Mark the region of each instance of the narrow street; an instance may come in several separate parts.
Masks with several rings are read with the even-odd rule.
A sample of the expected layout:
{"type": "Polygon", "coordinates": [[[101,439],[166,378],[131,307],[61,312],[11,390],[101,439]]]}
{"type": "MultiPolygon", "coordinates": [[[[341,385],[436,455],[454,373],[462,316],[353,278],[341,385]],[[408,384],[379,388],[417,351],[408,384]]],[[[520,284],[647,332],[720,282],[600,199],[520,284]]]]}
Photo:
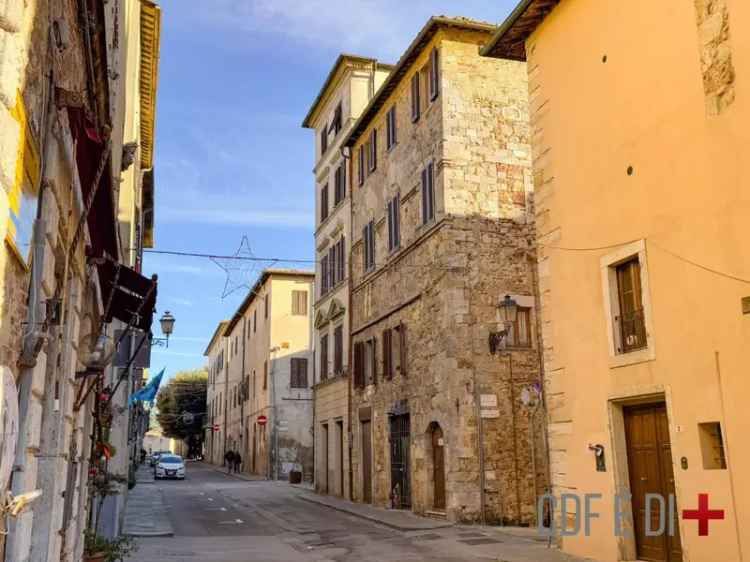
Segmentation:
{"type": "Polygon", "coordinates": [[[164,493],[167,514],[175,534],[168,537],[138,537],[139,550],[130,562],[196,561],[207,562],[326,562],[330,561],[383,562],[460,562],[475,561],[532,562],[560,562],[574,559],[546,547],[546,542],[499,529],[462,526],[435,527],[417,531],[402,531],[308,501],[304,497],[317,498],[312,492],[283,483],[260,481],[247,481],[225,474],[206,464],[190,463],[186,481],[158,481],[153,484],[138,484],[164,493]]]}

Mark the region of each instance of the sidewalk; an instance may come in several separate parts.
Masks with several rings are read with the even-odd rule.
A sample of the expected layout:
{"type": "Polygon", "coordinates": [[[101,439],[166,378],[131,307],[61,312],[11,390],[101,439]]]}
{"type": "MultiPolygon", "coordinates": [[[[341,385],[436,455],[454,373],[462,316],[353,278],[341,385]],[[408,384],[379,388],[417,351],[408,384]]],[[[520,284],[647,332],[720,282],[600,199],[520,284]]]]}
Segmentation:
{"type": "Polygon", "coordinates": [[[299,498],[305,501],[323,506],[377,523],[398,531],[418,531],[444,528],[455,526],[452,522],[424,517],[415,514],[410,511],[380,508],[367,504],[357,503],[331,496],[320,495],[308,489],[297,487],[300,491],[299,498]]]}
{"type": "Polygon", "coordinates": [[[152,469],[147,466],[140,466],[136,474],[136,485],[129,493],[124,515],[123,534],[133,536],[147,537],[170,536],[174,534],[172,526],[167,514],[167,509],[162,491],[155,483],[152,469]]]}

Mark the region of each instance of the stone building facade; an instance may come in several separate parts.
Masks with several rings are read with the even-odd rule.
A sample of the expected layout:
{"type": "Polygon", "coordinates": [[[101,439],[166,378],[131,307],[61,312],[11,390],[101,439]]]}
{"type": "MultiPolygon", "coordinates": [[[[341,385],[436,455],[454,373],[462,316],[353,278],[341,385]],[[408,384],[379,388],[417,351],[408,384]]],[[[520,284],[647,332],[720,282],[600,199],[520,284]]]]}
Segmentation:
{"type": "Polygon", "coordinates": [[[221,321],[217,327],[204,353],[208,363],[207,406],[208,417],[205,438],[205,457],[208,462],[218,465],[222,465],[226,448],[226,426],[224,422],[226,413],[226,393],[228,373],[229,343],[224,333],[229,321],[221,321]]]}
{"type": "Polygon", "coordinates": [[[559,543],[566,553],[602,561],[627,560],[697,561],[746,559],[750,550],[750,451],[745,445],[750,416],[744,399],[748,392],[747,353],[750,336],[750,255],[745,244],[750,216],[747,193],[749,146],[744,125],[750,118],[750,4],[735,0],[698,0],[673,4],[637,0],[620,6],[593,0],[534,0],[520,3],[483,51],[490,56],[527,62],[532,126],[536,217],[552,493],[557,498],[556,523],[559,543]],[[560,496],[572,490],[578,495],[598,493],[601,517],[591,520],[591,533],[560,533],[575,526],[575,513],[561,514],[560,496]],[[670,533],[649,533],[644,515],[650,493],[677,507],[666,514],[655,505],[650,517],[669,522],[670,533]],[[722,516],[705,522],[707,535],[683,512],[697,509],[722,516]],[[620,504],[626,533],[614,534],[616,496],[633,498],[620,504]]]}
{"type": "Polygon", "coordinates": [[[536,495],[544,490],[546,466],[539,411],[539,342],[536,328],[531,167],[525,65],[513,62],[490,61],[479,56],[478,47],[488,40],[495,27],[471,20],[434,17],[424,26],[344,141],[352,153],[352,328],[353,370],[351,399],[353,490],[354,500],[406,508],[458,520],[527,524],[534,523],[536,495]],[[512,340],[495,338],[506,327],[499,306],[507,294],[520,305],[519,317],[509,324],[512,340]]]}
{"type": "Polygon", "coordinates": [[[338,57],[302,125],[315,131],[315,163],[316,220],[315,243],[317,264],[314,309],[314,344],[316,361],[313,367],[316,431],[315,482],[318,492],[349,497],[349,387],[350,271],[349,267],[351,220],[350,202],[352,183],[349,165],[342,151],[342,142],[361,113],[392,68],[373,59],[343,54],[338,57]]]}
{"type": "Polygon", "coordinates": [[[214,383],[209,382],[209,404],[218,430],[215,435],[210,461],[220,466],[225,450],[239,451],[243,460],[241,469],[245,472],[274,479],[286,479],[291,471],[300,471],[311,480],[313,471],[312,394],[312,300],[310,296],[314,289],[314,272],[285,269],[265,269],[232,317],[218,327],[207,350],[210,365],[215,367],[214,383]]]}
{"type": "MultiPolygon", "coordinates": [[[[150,2],[52,2],[44,0],[10,0],[0,5],[0,290],[0,367],[6,388],[17,386],[19,411],[17,420],[18,440],[9,448],[6,433],[2,449],[15,452],[9,491],[16,496],[39,489],[43,495],[10,522],[4,541],[5,559],[17,561],[80,560],[91,503],[90,470],[94,462],[90,437],[94,424],[91,413],[101,396],[90,385],[96,379],[98,389],[119,380],[108,367],[113,344],[113,322],[131,319],[109,301],[116,283],[104,273],[106,263],[127,266],[135,279],[141,279],[134,266],[141,253],[124,251],[145,234],[142,216],[151,209],[150,199],[142,205],[140,176],[121,184],[122,172],[134,164],[123,157],[125,141],[133,140],[125,129],[126,112],[142,100],[130,95],[140,87],[144,99],[155,95],[155,89],[141,88],[140,73],[125,73],[125,67],[158,50],[158,25],[154,45],[141,46],[140,8],[145,4],[158,16],[158,9],[150,2]],[[119,225],[120,193],[135,203],[120,216],[128,217],[128,225],[119,225]],[[92,26],[80,26],[82,12],[92,26]],[[123,25],[128,14],[136,25],[123,25]]],[[[119,392],[109,403],[118,415],[113,422],[127,428],[131,420],[126,406],[127,394],[119,392]]],[[[129,433],[125,430],[121,452],[127,478],[129,433]]],[[[153,133],[153,113],[142,116],[142,131],[153,133]]],[[[141,161],[145,151],[140,145],[134,159],[141,161]]],[[[142,314],[150,319],[151,309],[142,314]]]]}

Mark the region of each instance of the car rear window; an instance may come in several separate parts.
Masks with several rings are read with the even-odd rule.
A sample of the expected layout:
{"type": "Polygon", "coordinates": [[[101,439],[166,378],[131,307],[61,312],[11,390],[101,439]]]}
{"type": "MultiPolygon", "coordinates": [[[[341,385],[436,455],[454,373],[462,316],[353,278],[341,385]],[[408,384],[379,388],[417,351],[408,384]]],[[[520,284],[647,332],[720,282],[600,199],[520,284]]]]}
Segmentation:
{"type": "Polygon", "coordinates": [[[182,462],[182,461],[181,457],[175,456],[170,456],[166,455],[159,458],[160,462],[169,463],[178,463],[182,462]]]}

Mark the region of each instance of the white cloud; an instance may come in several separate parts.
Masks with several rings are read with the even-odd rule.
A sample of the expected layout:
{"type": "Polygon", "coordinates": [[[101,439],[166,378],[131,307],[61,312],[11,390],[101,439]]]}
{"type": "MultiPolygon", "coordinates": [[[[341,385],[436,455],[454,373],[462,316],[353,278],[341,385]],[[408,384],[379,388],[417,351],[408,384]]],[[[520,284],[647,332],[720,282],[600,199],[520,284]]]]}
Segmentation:
{"type": "Polygon", "coordinates": [[[386,62],[394,62],[431,15],[458,13],[469,15],[479,12],[492,16],[493,20],[500,19],[504,7],[477,0],[465,0],[460,5],[454,2],[415,0],[404,2],[400,0],[264,0],[214,0],[210,2],[191,0],[190,19],[211,25],[247,32],[270,32],[284,35],[302,43],[332,48],[339,51],[384,58],[386,62]]]}
{"type": "Polygon", "coordinates": [[[159,223],[194,223],[239,226],[276,226],[296,228],[311,228],[313,224],[313,211],[282,210],[272,209],[263,210],[239,209],[237,203],[233,204],[229,203],[225,206],[184,206],[178,207],[171,205],[159,211],[159,223]]]}

